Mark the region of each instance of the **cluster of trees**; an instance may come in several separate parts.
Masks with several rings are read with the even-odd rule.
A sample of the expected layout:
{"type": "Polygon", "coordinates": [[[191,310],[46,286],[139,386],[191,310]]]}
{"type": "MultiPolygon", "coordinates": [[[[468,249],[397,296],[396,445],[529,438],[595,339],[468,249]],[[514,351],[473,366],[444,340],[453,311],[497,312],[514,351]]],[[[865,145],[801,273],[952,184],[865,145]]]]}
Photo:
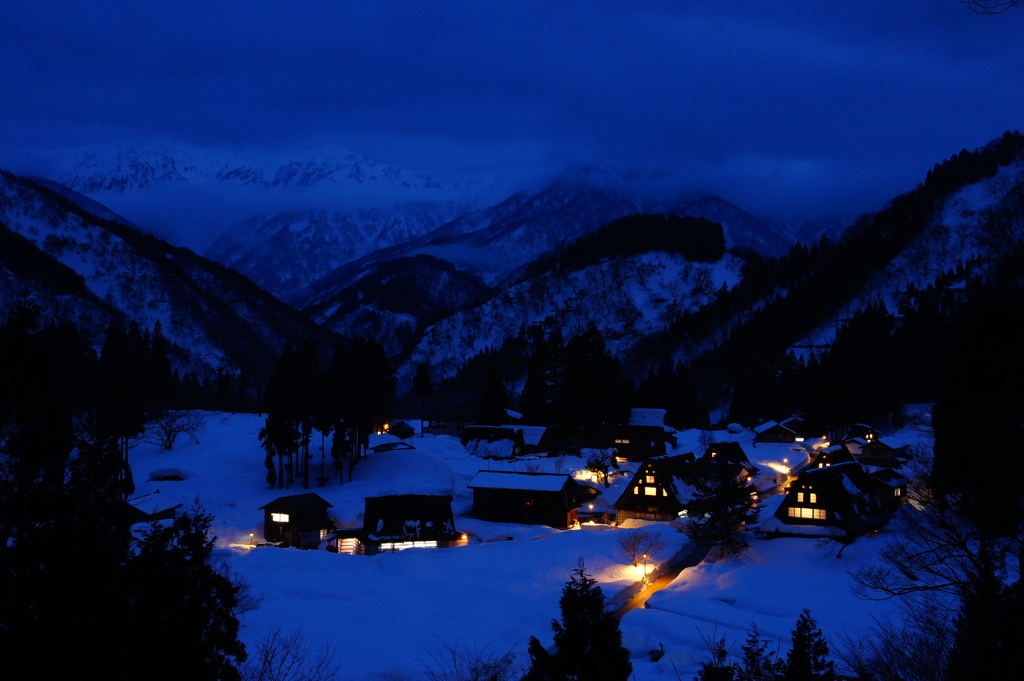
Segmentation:
{"type": "Polygon", "coordinates": [[[342,482],[346,470],[351,481],[354,467],[364,454],[369,435],[381,429],[390,411],[395,392],[396,383],[383,348],[377,341],[356,338],[337,348],[329,365],[324,371],[316,341],[308,339],[297,347],[288,346],[282,354],[270,378],[265,393],[266,421],[259,435],[265,452],[266,479],[271,488],[289,488],[298,477],[306,489],[310,487],[311,464],[314,458],[310,448],[316,433],[319,437],[320,463],[316,479],[321,487],[332,477],[326,470],[326,457],[330,454],[332,471],[342,482]]]}
{"type": "Polygon", "coordinates": [[[835,681],[838,677],[835,663],[830,659],[828,643],[809,610],[804,609],[791,632],[791,647],[784,659],[778,652],[768,649],[772,641],[763,639],[755,623],[751,627],[742,649],[741,663],[729,662],[729,650],[725,638],[707,642],[712,656],[701,665],[695,681],[835,681]]]}
{"type": "Polygon", "coordinates": [[[127,502],[134,489],[125,454],[128,440],[142,427],[146,407],[155,405],[143,391],[130,393],[142,401],[135,403],[116,393],[142,387],[129,383],[129,372],[139,372],[150,381],[168,377],[153,359],[154,333],[142,344],[143,335],[134,330],[112,330],[97,361],[88,342],[71,325],[41,327],[34,305],[27,302],[15,307],[0,327],[0,384],[17,388],[0,391],[0,648],[30,662],[34,673],[45,678],[130,678],[160,659],[161,674],[177,678],[238,679],[236,665],[246,657],[238,636],[239,588],[227,572],[212,561],[213,538],[207,535],[211,519],[198,505],[169,522],[132,535],[136,512],[127,502]],[[59,654],[54,654],[54,637],[59,636],[59,654]],[[97,613],[103,613],[103,626],[97,626],[97,613]],[[91,380],[98,375],[98,395],[91,380]]]}
{"type": "Polygon", "coordinates": [[[944,365],[944,383],[932,413],[934,459],[911,489],[915,512],[902,514],[895,522],[896,538],[883,553],[884,566],[860,571],[856,576],[861,594],[870,599],[898,598],[902,616],[899,622],[880,623],[869,644],[853,648],[850,663],[863,679],[913,681],[938,678],[948,681],[1003,677],[1016,663],[1024,638],[1024,493],[1020,485],[1024,463],[1016,445],[1024,431],[1024,406],[1014,396],[1024,378],[1024,367],[1015,359],[1019,351],[1019,333],[1005,320],[1008,311],[1024,307],[1019,275],[1015,285],[993,289],[964,305],[952,320],[946,341],[958,360],[944,365]],[[986,455],[983,465],[970,457],[982,447],[986,455]]]}
{"type": "Polygon", "coordinates": [[[632,385],[625,377],[620,362],[607,351],[602,334],[593,326],[563,344],[561,331],[556,326],[550,333],[537,335],[520,403],[526,422],[558,428],[569,438],[599,424],[623,422],[628,414],[632,385]]]}

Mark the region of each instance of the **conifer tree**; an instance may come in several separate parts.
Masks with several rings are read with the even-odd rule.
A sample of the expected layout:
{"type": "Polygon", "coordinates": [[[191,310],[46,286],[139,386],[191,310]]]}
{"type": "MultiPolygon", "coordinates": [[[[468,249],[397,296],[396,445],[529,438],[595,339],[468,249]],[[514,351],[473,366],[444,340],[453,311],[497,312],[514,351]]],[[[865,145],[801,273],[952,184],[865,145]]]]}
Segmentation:
{"type": "Polygon", "coordinates": [[[505,388],[501,372],[499,367],[495,366],[490,369],[482,390],[476,418],[478,424],[500,425],[507,421],[508,392],[505,388]]]}
{"type": "Polygon", "coordinates": [[[689,520],[685,532],[697,543],[703,545],[718,545],[729,553],[738,553],[746,544],[741,534],[746,524],[757,522],[758,512],[754,496],[756,489],[745,481],[729,475],[735,472],[733,466],[722,464],[720,468],[721,478],[713,482],[685,506],[689,520]]]}
{"type": "Polygon", "coordinates": [[[762,638],[756,623],[752,623],[746,640],[741,649],[743,653],[742,662],[736,677],[737,681],[777,681],[781,678],[784,671],[784,663],[775,652],[768,652],[769,641],[762,638]]]}
{"type": "Polygon", "coordinates": [[[425,419],[425,404],[427,399],[435,392],[436,386],[432,377],[429,365],[424,362],[418,363],[416,372],[412,386],[413,392],[419,400],[420,405],[421,437],[423,434],[423,423],[425,419]]]}
{"type": "Polygon", "coordinates": [[[563,589],[560,601],[561,621],[553,620],[555,654],[547,653],[535,637],[531,637],[529,644],[531,668],[526,678],[530,681],[626,681],[633,671],[628,652],[623,646],[618,622],[605,608],[606,604],[602,590],[587,572],[584,561],[580,559],[577,568],[573,569],[571,578],[563,589]]]}
{"type": "Polygon", "coordinates": [[[735,681],[739,670],[738,666],[728,662],[728,650],[724,637],[710,645],[711,659],[702,662],[694,681],[735,681]]]}
{"type": "Polygon", "coordinates": [[[829,648],[826,640],[809,610],[805,609],[800,615],[792,632],[792,646],[786,658],[786,668],[782,681],[835,681],[836,677],[835,665],[829,658],[829,648]]]}

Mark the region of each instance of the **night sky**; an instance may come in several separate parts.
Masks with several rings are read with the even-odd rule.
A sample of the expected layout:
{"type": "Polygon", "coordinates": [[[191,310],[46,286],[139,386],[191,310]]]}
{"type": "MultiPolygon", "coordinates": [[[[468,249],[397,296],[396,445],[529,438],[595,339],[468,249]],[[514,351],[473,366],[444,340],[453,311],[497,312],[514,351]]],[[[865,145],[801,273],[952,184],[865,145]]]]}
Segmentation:
{"type": "Polygon", "coordinates": [[[993,17],[976,15],[957,0],[622,2],[533,1],[405,2],[176,2],[161,3],[5,2],[0,10],[0,167],[16,169],[20,151],[162,138],[204,146],[273,151],[334,145],[402,167],[442,174],[537,178],[564,167],[596,163],[689,190],[710,190],[762,214],[812,215],[870,210],[917,183],[935,162],[1024,125],[1024,10],[993,17]]]}

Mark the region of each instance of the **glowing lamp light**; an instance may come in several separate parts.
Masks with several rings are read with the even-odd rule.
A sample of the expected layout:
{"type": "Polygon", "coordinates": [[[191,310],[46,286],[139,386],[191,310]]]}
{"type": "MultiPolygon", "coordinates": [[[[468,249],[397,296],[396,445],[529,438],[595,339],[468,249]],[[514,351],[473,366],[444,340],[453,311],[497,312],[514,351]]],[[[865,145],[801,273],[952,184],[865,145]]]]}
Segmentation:
{"type": "Polygon", "coordinates": [[[250,545],[254,545],[254,533],[252,532],[250,532],[250,545]]]}

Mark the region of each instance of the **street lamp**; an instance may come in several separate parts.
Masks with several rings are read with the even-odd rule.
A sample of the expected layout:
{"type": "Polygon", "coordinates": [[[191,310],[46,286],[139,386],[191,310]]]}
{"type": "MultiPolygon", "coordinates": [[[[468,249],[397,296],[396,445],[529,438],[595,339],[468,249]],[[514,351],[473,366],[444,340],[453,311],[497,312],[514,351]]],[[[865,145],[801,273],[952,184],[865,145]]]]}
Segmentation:
{"type": "Polygon", "coordinates": [[[252,532],[250,532],[250,545],[253,546],[254,544],[254,533],[252,532]]]}

